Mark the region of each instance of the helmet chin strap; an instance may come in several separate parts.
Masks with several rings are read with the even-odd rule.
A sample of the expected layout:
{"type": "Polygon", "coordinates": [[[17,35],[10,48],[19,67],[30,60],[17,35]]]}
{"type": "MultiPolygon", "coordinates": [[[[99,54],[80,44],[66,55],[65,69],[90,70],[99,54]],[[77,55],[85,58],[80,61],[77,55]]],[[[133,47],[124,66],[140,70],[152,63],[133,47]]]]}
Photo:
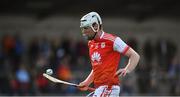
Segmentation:
{"type": "Polygon", "coordinates": [[[98,32],[99,30],[99,23],[98,25],[97,23],[98,27],[96,31],[92,25],[91,27],[94,32],[98,32]]]}
{"type": "Polygon", "coordinates": [[[93,39],[94,39],[97,33],[96,31],[94,35],[92,38],[93,39]]]}
{"type": "Polygon", "coordinates": [[[98,29],[96,31],[92,25],[91,27],[92,29],[95,33],[93,37],[92,38],[94,39],[99,30],[99,23],[98,25],[98,29]]]}

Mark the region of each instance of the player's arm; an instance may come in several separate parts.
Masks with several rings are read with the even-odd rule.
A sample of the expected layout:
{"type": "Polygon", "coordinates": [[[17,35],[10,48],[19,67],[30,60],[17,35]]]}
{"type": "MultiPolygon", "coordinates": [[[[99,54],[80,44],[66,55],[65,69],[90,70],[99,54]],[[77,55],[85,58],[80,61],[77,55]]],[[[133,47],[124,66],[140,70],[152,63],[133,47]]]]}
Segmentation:
{"type": "Polygon", "coordinates": [[[124,68],[129,72],[133,71],[133,70],[137,65],[140,59],[140,55],[131,48],[129,48],[129,49],[125,55],[129,57],[129,60],[127,66],[124,68]]]}
{"type": "Polygon", "coordinates": [[[79,84],[79,89],[83,91],[84,91],[88,90],[88,86],[93,82],[94,78],[93,70],[91,70],[91,72],[85,80],[79,84]]]}
{"type": "Polygon", "coordinates": [[[132,70],[133,72],[133,70],[137,65],[139,61],[140,57],[139,54],[130,47],[123,41],[118,37],[117,37],[114,42],[114,50],[119,51],[117,52],[122,53],[129,58],[128,63],[125,68],[119,69],[116,73],[116,75],[124,76],[127,74],[125,73],[130,73],[132,70]]]}

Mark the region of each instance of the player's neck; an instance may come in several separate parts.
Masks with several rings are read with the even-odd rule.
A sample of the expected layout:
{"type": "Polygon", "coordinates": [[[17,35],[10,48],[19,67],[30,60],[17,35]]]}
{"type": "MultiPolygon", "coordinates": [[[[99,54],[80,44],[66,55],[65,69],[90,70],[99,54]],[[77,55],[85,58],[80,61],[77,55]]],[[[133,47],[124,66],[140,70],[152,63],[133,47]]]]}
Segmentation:
{"type": "Polygon", "coordinates": [[[99,30],[101,31],[98,31],[94,39],[95,40],[100,39],[101,35],[103,34],[103,30],[99,30]]]}

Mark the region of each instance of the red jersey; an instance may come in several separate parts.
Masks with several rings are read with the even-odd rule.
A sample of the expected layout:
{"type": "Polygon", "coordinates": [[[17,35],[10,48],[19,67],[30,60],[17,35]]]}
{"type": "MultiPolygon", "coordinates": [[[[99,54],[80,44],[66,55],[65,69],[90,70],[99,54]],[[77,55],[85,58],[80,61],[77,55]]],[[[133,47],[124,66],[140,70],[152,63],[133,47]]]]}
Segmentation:
{"type": "Polygon", "coordinates": [[[94,75],[94,83],[95,87],[98,87],[102,85],[106,85],[110,86],[113,85],[117,85],[119,84],[119,80],[117,76],[115,77],[113,77],[115,74],[118,68],[118,65],[121,57],[121,53],[123,53],[125,54],[129,47],[118,37],[108,33],[103,32],[101,36],[97,39],[92,40],[88,42],[89,50],[89,55],[91,59],[91,62],[94,75]]]}

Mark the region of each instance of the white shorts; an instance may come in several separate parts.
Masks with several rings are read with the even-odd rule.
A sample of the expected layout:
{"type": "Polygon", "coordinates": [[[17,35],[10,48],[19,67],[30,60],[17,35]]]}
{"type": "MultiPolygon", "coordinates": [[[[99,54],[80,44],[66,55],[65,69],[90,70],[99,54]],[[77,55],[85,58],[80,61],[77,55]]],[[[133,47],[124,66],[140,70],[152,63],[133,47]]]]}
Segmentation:
{"type": "Polygon", "coordinates": [[[101,86],[96,89],[93,95],[93,97],[119,97],[120,90],[120,86],[118,85],[114,85],[110,88],[112,89],[108,89],[108,86],[104,85],[106,86],[101,86]]]}

